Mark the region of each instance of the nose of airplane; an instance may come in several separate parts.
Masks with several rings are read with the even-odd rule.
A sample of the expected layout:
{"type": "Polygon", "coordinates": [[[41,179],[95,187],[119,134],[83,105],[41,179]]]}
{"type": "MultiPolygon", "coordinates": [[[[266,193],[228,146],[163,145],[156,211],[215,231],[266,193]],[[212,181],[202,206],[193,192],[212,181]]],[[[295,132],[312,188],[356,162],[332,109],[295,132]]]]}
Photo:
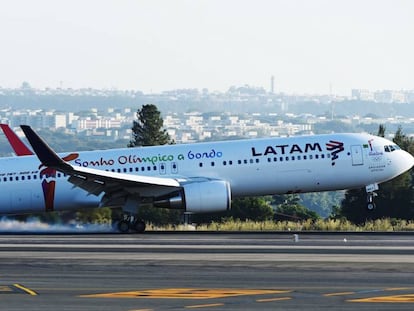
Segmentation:
{"type": "Polygon", "coordinates": [[[405,151],[402,151],[402,155],[400,157],[398,162],[399,162],[401,170],[401,173],[410,170],[414,165],[414,157],[409,153],[405,151]]]}

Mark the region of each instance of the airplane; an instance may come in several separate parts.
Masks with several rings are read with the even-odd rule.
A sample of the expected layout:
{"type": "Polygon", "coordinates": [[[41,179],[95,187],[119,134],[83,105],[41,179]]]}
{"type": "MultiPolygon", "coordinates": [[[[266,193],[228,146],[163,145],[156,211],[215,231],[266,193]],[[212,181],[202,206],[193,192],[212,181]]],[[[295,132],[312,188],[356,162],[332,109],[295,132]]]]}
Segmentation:
{"type": "MultiPolygon", "coordinates": [[[[0,214],[17,214],[47,211],[59,211],[93,207],[122,207],[124,218],[117,224],[120,232],[144,232],[146,222],[136,217],[139,208],[149,205],[166,208],[179,208],[191,213],[223,211],[231,209],[231,198],[236,197],[340,190],[365,187],[367,194],[367,209],[375,209],[374,197],[380,183],[387,181],[411,169],[414,164],[414,158],[391,141],[368,134],[332,134],[278,138],[268,138],[189,144],[88,151],[56,154],[30,126],[22,125],[22,129],[35,154],[26,147],[19,146],[18,157],[0,158],[0,186],[4,194],[0,198],[0,214]]],[[[18,137],[8,135],[12,146],[20,145],[18,137]]]]}

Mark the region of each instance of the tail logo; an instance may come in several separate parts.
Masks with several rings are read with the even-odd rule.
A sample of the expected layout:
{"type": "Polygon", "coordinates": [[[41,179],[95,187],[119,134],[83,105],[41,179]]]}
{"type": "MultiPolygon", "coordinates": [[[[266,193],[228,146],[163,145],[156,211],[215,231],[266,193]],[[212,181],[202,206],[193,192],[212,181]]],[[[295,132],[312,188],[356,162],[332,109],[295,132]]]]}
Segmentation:
{"type": "MultiPolygon", "coordinates": [[[[57,173],[56,169],[45,167],[42,163],[39,167],[40,171],[40,178],[43,178],[42,184],[42,188],[44,197],[45,205],[45,211],[54,211],[54,200],[55,196],[56,178],[56,173],[57,173]]],[[[62,158],[65,161],[71,161],[77,159],[80,155],[77,153],[72,153],[62,158]]]]}
{"type": "Polygon", "coordinates": [[[331,165],[334,166],[336,162],[334,161],[337,160],[339,158],[338,154],[343,151],[344,151],[344,145],[343,143],[338,141],[331,140],[327,143],[326,144],[327,150],[331,152],[331,165]]]}

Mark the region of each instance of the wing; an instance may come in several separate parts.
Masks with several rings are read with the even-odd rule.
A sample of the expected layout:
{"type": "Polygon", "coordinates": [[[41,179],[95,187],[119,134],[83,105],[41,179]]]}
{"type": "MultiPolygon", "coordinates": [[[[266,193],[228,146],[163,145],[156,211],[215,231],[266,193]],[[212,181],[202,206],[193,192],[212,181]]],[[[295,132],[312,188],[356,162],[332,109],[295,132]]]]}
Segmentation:
{"type": "Polygon", "coordinates": [[[163,178],[143,176],[122,173],[118,173],[95,169],[75,166],[61,159],[47,144],[41,137],[36,134],[30,126],[22,125],[21,127],[39,160],[47,167],[55,169],[69,176],[68,181],[75,186],[83,189],[90,194],[97,195],[104,193],[104,198],[101,204],[107,206],[122,204],[125,198],[136,197],[159,197],[181,190],[180,184],[177,180],[170,178],[163,178]]]}

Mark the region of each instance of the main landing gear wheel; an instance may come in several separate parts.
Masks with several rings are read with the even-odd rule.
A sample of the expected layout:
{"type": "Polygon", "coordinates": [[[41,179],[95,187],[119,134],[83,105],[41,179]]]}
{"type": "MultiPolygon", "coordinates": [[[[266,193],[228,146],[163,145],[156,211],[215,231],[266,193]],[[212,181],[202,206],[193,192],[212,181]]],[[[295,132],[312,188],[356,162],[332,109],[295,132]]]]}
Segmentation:
{"type": "Polygon", "coordinates": [[[376,206],[374,202],[374,198],[376,195],[376,193],[372,192],[374,193],[368,193],[367,196],[367,210],[370,211],[374,210],[376,207],[376,206]]]}
{"type": "Polygon", "coordinates": [[[118,224],[118,229],[120,233],[128,233],[130,228],[130,224],[129,221],[125,220],[121,220],[118,224]]]}
{"type": "Polygon", "coordinates": [[[146,227],[146,225],[144,221],[139,220],[137,221],[133,224],[133,229],[138,233],[143,233],[145,231],[146,227]]]}
{"type": "Polygon", "coordinates": [[[127,233],[131,230],[137,233],[142,233],[146,230],[146,225],[144,221],[140,220],[136,220],[134,221],[132,217],[125,217],[127,218],[120,221],[119,221],[117,226],[120,233],[127,233]]]}

